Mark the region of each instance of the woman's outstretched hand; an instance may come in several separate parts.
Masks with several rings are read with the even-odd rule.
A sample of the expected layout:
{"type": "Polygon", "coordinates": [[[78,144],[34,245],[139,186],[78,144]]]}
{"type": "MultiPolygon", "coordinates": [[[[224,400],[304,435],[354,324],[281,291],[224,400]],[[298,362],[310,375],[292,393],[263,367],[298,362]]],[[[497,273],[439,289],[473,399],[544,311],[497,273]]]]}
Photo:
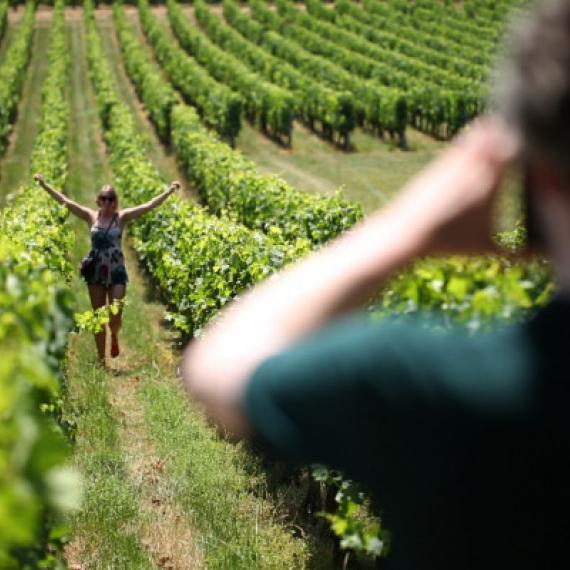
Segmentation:
{"type": "Polygon", "coordinates": [[[33,179],[42,186],[46,185],[45,184],[45,179],[42,174],[38,173],[36,173],[35,175],[34,173],[33,179]]]}
{"type": "Polygon", "coordinates": [[[179,181],[175,180],[176,181],[172,181],[169,185],[169,189],[173,191],[175,191],[181,188],[181,185],[179,181]]]}

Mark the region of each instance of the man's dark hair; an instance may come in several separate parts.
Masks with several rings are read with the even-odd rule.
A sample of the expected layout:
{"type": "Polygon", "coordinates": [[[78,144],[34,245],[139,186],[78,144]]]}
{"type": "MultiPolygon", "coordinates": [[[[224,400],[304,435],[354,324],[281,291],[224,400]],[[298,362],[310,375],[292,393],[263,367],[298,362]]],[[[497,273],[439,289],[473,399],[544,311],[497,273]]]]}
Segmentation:
{"type": "Polygon", "coordinates": [[[522,137],[524,150],[531,155],[537,155],[548,161],[563,174],[570,175],[570,0],[551,0],[539,3],[527,14],[516,22],[506,45],[506,54],[497,68],[494,91],[494,101],[500,112],[522,137]]]}

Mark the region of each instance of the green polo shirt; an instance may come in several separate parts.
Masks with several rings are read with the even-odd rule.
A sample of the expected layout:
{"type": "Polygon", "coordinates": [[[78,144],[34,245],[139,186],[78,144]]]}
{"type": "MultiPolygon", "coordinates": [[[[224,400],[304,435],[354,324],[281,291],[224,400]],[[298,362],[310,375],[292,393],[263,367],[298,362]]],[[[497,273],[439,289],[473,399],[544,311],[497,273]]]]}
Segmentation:
{"type": "Polygon", "coordinates": [[[570,568],[570,354],[570,300],[556,300],[524,324],[473,337],[462,331],[433,332],[417,324],[374,323],[361,316],[339,322],[261,364],[250,379],[242,405],[260,440],[277,453],[303,463],[321,463],[337,469],[368,487],[380,508],[385,526],[392,531],[392,545],[386,569],[472,569],[570,568]]]}

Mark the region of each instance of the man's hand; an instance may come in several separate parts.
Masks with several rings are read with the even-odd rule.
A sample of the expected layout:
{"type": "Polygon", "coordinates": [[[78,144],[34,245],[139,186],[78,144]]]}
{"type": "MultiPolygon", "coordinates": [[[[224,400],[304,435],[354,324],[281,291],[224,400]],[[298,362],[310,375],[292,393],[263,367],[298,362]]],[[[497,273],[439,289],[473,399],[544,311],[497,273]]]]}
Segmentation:
{"type": "Polygon", "coordinates": [[[45,184],[45,180],[42,174],[36,173],[33,177],[34,181],[35,181],[41,185],[44,186],[45,184]]]}
{"type": "Polygon", "coordinates": [[[391,206],[401,215],[409,219],[410,229],[420,226],[426,229],[426,242],[421,252],[426,255],[449,254],[477,254],[497,251],[492,239],[493,229],[492,225],[494,204],[507,167],[517,157],[519,150],[518,142],[502,123],[492,118],[485,118],[477,122],[461,135],[439,159],[416,177],[391,206]]]}

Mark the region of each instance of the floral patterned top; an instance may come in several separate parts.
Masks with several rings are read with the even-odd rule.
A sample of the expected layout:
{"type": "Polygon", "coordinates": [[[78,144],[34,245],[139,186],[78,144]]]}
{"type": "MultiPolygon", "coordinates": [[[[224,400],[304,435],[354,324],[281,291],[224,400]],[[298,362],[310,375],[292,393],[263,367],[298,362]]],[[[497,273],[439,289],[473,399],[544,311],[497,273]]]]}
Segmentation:
{"type": "Polygon", "coordinates": [[[100,284],[108,286],[117,285],[126,285],[128,278],[124,257],[121,247],[122,231],[118,218],[115,214],[108,229],[99,225],[99,219],[97,219],[91,228],[91,239],[92,249],[97,255],[97,260],[93,277],[88,284],[100,284]]]}

